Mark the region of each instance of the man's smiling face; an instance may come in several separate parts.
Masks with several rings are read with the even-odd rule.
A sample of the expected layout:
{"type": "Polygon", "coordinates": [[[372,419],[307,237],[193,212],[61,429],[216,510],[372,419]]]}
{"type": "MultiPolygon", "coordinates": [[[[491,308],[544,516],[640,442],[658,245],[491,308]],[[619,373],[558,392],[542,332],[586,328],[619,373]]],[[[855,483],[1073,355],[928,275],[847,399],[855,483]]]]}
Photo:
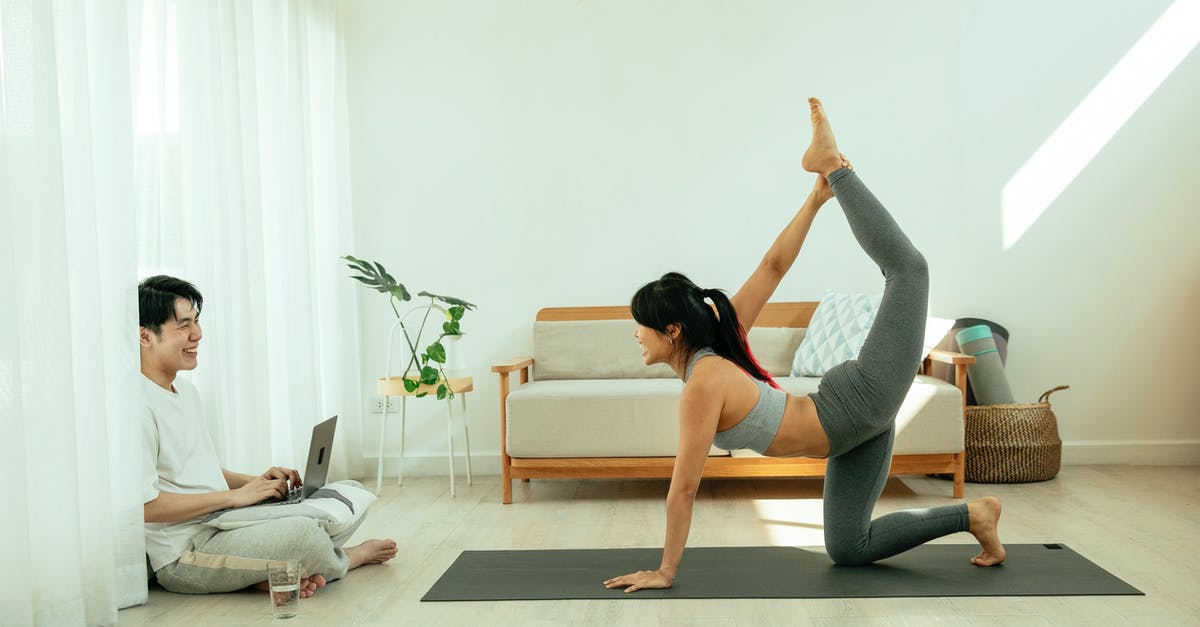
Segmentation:
{"type": "Polygon", "coordinates": [[[143,326],[140,330],[140,340],[143,351],[143,370],[150,369],[164,374],[171,380],[179,370],[191,370],[197,367],[197,347],[202,335],[197,313],[192,302],[185,298],[180,297],[175,300],[175,316],[163,323],[157,334],[143,326]]]}

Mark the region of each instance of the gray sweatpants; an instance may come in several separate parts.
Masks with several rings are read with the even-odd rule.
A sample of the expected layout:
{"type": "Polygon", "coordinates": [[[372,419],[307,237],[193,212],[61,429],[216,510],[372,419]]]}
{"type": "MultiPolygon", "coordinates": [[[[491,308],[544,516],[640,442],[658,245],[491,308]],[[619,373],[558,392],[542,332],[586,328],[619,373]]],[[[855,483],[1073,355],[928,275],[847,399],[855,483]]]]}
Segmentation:
{"type": "Polygon", "coordinates": [[[348,529],[331,538],[314,517],[286,517],[243,528],[221,531],[208,527],[194,535],[180,559],[159,569],[155,574],[160,586],[172,592],[198,594],[236,591],[267,580],[266,568],[270,563],[292,559],[300,560],[302,577],[320,573],[329,582],[343,577],[347,573],[348,559],[341,547],[356,529],[348,529]]]}
{"type": "Polygon", "coordinates": [[[895,555],[933,539],[970,528],[966,504],[897,512],[872,520],[870,516],[889,474],[896,415],[912,384],[921,357],[928,303],[928,268],[925,260],[885,209],[854,172],[843,167],[827,177],[860,246],[882,270],[886,283],[877,315],[857,359],[838,364],[824,375],[816,392],[810,395],[831,444],[824,487],[824,532],[827,552],[836,563],[850,565],[866,564],[895,555]]]}

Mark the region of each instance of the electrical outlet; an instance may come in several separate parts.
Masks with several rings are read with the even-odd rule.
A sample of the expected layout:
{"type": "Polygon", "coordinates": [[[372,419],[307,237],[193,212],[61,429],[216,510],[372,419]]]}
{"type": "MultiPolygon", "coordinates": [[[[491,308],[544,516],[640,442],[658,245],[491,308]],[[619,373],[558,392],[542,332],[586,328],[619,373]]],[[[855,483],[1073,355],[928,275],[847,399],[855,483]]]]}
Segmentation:
{"type": "Polygon", "coordinates": [[[375,413],[382,413],[384,410],[384,404],[387,403],[387,409],[389,413],[392,412],[399,411],[399,401],[390,397],[375,397],[372,412],[375,413]]]}

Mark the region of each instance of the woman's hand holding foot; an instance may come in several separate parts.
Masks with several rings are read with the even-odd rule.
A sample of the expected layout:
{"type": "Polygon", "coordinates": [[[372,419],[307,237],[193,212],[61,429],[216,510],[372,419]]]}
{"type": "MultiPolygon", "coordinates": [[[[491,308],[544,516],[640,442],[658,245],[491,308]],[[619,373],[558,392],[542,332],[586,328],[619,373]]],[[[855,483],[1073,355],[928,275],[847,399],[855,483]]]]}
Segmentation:
{"type": "MultiPolygon", "coordinates": [[[[828,181],[826,176],[822,175],[818,175],[812,193],[814,199],[819,207],[835,196],[828,181]]],[[[853,169],[852,165],[845,156],[839,153],[841,167],[853,169]]]]}

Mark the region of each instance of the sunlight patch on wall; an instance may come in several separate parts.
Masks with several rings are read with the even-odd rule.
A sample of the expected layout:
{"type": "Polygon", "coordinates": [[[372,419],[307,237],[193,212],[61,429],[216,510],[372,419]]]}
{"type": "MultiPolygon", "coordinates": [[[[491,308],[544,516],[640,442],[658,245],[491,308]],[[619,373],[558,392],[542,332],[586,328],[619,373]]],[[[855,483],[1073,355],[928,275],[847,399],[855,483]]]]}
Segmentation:
{"type": "Polygon", "coordinates": [[[1098,153],[1200,41],[1200,0],[1176,0],[1038,149],[1005,186],[1002,192],[1002,217],[1004,250],[1011,248],[1098,153]]]}

